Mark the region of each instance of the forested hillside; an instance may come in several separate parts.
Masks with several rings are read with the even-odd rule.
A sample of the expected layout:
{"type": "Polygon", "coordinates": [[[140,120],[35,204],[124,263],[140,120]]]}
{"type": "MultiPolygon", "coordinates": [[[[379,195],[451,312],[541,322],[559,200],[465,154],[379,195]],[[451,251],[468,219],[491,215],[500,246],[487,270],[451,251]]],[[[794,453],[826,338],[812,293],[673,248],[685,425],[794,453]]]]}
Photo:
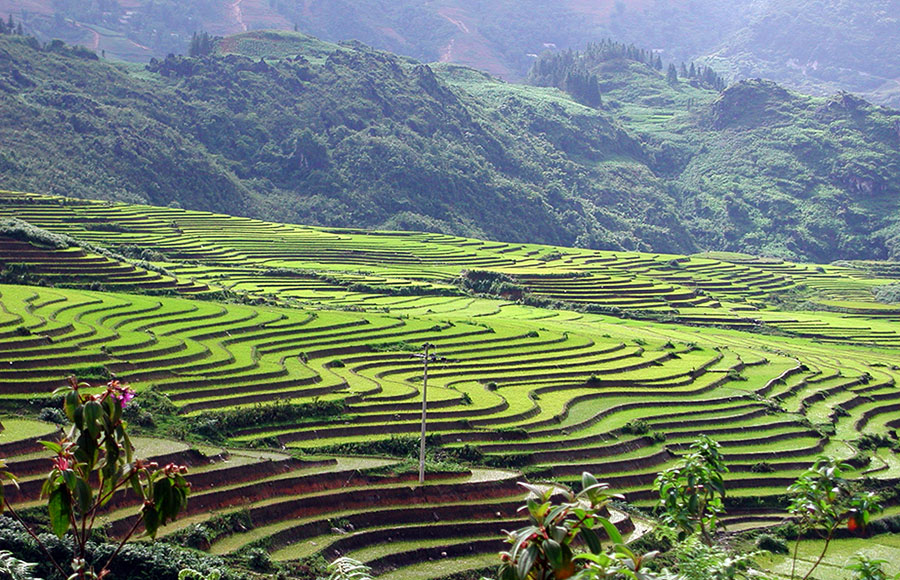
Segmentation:
{"type": "Polygon", "coordinates": [[[524,79],[537,55],[549,49],[578,49],[607,37],[655,50],[669,61],[701,61],[712,66],[729,81],[763,77],[821,96],[843,90],[862,94],[870,101],[900,106],[900,64],[895,55],[900,38],[900,0],[866,0],[850,3],[837,0],[695,0],[685,2],[666,0],[564,0],[549,3],[532,0],[303,0],[241,0],[226,2],[211,0],[27,0],[0,0],[0,15],[12,14],[26,24],[26,30],[46,42],[54,38],[84,45],[115,58],[145,62],[152,56],[187,53],[193,33],[203,31],[222,36],[265,28],[294,29],[333,41],[352,39],[425,61],[443,61],[469,65],[513,81],[524,79]]]}
{"type": "Polygon", "coordinates": [[[515,241],[535,241],[600,248],[689,252],[705,249],[737,250],[824,261],[845,258],[898,257],[896,179],[900,173],[900,114],[843,94],[827,99],[803,97],[766,82],[744,82],[718,92],[698,74],[667,71],[632,54],[606,53],[583,59],[601,97],[597,107],[583,106],[558,89],[507,84],[472,70],[448,65],[428,66],[357,44],[338,46],[295,33],[251,33],[223,40],[217,53],[200,58],[169,57],[146,66],[114,66],[81,49],[14,36],[0,40],[0,161],[3,188],[208,209],[313,224],[429,230],[515,241]]]}

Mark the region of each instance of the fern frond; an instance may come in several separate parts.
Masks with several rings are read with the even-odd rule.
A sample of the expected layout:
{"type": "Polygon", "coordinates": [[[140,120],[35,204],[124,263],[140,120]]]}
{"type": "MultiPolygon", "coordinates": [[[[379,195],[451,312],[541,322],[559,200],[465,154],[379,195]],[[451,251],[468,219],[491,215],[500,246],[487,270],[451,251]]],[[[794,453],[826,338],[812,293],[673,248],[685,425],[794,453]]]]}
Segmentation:
{"type": "Polygon", "coordinates": [[[4,550],[0,552],[0,578],[14,580],[40,580],[32,576],[32,570],[37,564],[25,562],[17,558],[9,551],[4,550]]]}
{"type": "Polygon", "coordinates": [[[329,564],[328,569],[331,573],[328,580],[373,580],[371,573],[371,568],[356,560],[346,557],[341,557],[329,564]]]}
{"type": "Polygon", "coordinates": [[[178,580],[219,580],[222,572],[215,568],[206,575],[192,568],[183,568],[178,575],[178,580]]]}

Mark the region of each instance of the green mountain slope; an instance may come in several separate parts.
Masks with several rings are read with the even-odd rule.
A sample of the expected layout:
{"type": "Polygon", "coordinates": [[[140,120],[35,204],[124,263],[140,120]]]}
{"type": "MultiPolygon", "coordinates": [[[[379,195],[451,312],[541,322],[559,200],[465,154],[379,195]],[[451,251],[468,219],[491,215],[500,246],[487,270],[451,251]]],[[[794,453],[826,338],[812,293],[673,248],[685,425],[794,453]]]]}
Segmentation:
{"type": "Polygon", "coordinates": [[[829,99],[803,98],[769,83],[745,82],[718,93],[687,79],[668,83],[663,72],[629,58],[602,58],[588,64],[598,77],[603,107],[584,107],[556,89],[507,84],[472,70],[448,65],[427,66],[357,44],[332,45],[299,34],[260,32],[225,39],[218,54],[200,59],[171,57],[144,68],[113,66],[57,44],[43,49],[21,38],[0,38],[0,161],[4,188],[208,209],[265,218],[325,225],[426,230],[514,241],[530,241],[600,248],[688,252],[700,249],[738,250],[820,260],[896,257],[896,190],[900,168],[900,114],[844,95],[829,99]]]}
{"type": "MultiPolygon", "coordinates": [[[[16,136],[4,141],[5,186],[98,198],[143,199],[162,205],[175,201],[192,208],[221,209],[214,192],[228,199],[225,208],[234,213],[331,225],[401,227],[507,239],[649,248],[653,240],[686,240],[676,247],[691,250],[663,184],[647,172],[620,176],[617,183],[604,182],[568,154],[617,166],[642,168],[643,150],[608,115],[576,105],[553,90],[513,87],[502,95],[507,104],[483,103],[441,81],[429,67],[360,46],[320,45],[307,56],[264,63],[234,54],[200,60],[175,58],[156,63],[135,75],[99,62],[31,47],[15,40],[2,44],[6,59],[4,115],[18,115],[3,124],[16,136]],[[192,172],[198,164],[203,169],[217,165],[222,186],[192,172]],[[140,138],[141,144],[116,148],[119,139],[140,138]],[[153,163],[167,157],[176,166],[170,171],[153,163]],[[642,186],[648,193],[642,197],[631,193],[642,186]],[[170,149],[175,142],[185,155],[170,149]],[[109,156],[107,164],[93,154],[109,156]]],[[[230,51],[258,53],[273,39],[269,33],[231,40],[230,51]]],[[[505,87],[482,75],[472,75],[478,85],[505,87]]],[[[284,33],[298,42],[307,37],[284,33]]]]}
{"type": "Polygon", "coordinates": [[[791,255],[825,256],[871,253],[883,256],[897,254],[897,198],[898,144],[900,140],[897,112],[876,108],[846,93],[823,100],[792,94],[769,82],[749,81],[731,87],[715,100],[699,122],[709,128],[702,142],[703,153],[692,158],[676,181],[698,240],[708,247],[732,246],[735,239],[748,251],[782,254],[775,246],[785,247],[791,255]]]}
{"type": "MultiPolygon", "coordinates": [[[[742,81],[719,93],[708,88],[716,79],[708,80],[698,68],[696,76],[674,80],[638,58],[623,57],[624,46],[604,44],[572,56],[577,67],[598,78],[606,110],[614,112],[618,121],[641,142],[653,174],[664,178],[677,201],[679,215],[700,248],[720,248],[792,258],[811,257],[826,261],[836,255],[897,255],[897,175],[900,165],[900,114],[890,109],[875,106],[844,92],[825,99],[799,95],[768,81],[742,81]]],[[[535,68],[557,77],[566,76],[552,67],[565,66],[565,60],[550,55],[541,58],[535,68]]]]}

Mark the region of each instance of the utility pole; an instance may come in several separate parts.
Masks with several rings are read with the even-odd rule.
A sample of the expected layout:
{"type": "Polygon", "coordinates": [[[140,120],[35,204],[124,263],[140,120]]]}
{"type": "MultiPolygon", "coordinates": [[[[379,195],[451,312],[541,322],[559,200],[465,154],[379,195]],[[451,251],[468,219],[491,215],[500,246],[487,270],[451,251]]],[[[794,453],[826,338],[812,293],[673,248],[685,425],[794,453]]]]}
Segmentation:
{"type": "Polygon", "coordinates": [[[432,362],[445,361],[450,360],[443,357],[439,357],[430,351],[436,348],[434,344],[426,343],[422,347],[424,352],[411,355],[420,359],[423,361],[423,378],[422,401],[421,428],[421,433],[419,455],[419,485],[423,484],[425,480],[425,461],[426,439],[427,396],[428,364],[432,362]]]}

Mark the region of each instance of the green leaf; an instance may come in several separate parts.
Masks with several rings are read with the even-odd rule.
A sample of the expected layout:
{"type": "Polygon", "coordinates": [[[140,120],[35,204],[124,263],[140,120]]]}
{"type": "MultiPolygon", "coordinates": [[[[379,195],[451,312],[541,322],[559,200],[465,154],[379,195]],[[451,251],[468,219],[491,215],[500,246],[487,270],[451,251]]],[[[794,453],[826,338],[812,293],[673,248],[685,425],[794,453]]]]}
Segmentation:
{"type": "Polygon", "coordinates": [[[145,504],[145,505],[141,513],[145,529],[146,534],[152,538],[155,538],[157,532],[159,527],[159,516],[155,507],[151,504],[145,504]]]}
{"type": "Polygon", "coordinates": [[[618,544],[623,544],[624,542],[621,534],[608,518],[602,517],[598,517],[597,519],[601,524],[605,530],[611,542],[618,544]]]}
{"type": "Polygon", "coordinates": [[[61,472],[62,477],[63,481],[70,492],[75,491],[77,484],[78,479],[74,471],[68,469],[61,472]]]}
{"type": "Polygon", "coordinates": [[[121,406],[116,398],[110,396],[103,400],[103,405],[105,408],[105,414],[109,419],[111,425],[116,424],[121,418],[122,410],[121,406]]]}
{"type": "Polygon", "coordinates": [[[93,471],[95,468],[100,457],[100,451],[101,451],[98,440],[89,434],[89,432],[84,432],[83,437],[79,439],[79,444],[83,449],[85,457],[83,461],[88,467],[88,470],[93,471]]]}
{"type": "Polygon", "coordinates": [[[568,505],[559,505],[561,506],[556,506],[548,512],[545,518],[544,525],[546,526],[550,525],[558,519],[561,514],[564,514],[568,509],[568,505]]]}
{"type": "Polygon", "coordinates": [[[122,445],[124,449],[126,457],[125,458],[126,462],[131,463],[134,461],[133,456],[134,448],[130,439],[130,438],[124,428],[120,425],[117,429],[117,433],[121,436],[122,441],[122,445]]]}
{"type": "Polygon", "coordinates": [[[70,526],[71,504],[71,497],[67,488],[60,485],[54,489],[49,498],[48,507],[52,531],[60,538],[64,537],[70,526]]]}
{"type": "Polygon", "coordinates": [[[0,470],[0,480],[5,480],[10,482],[18,488],[18,478],[10,472],[4,470],[0,470]]]}
{"type": "Polygon", "coordinates": [[[619,554],[623,555],[632,560],[636,560],[635,554],[624,544],[618,544],[614,546],[614,551],[619,554]]]}
{"type": "Polygon", "coordinates": [[[570,531],[568,527],[564,526],[553,526],[547,530],[550,532],[550,537],[559,543],[562,544],[572,540],[574,536],[569,538],[570,531]]]}
{"type": "Polygon", "coordinates": [[[544,494],[545,496],[544,490],[537,486],[522,482],[518,482],[518,484],[526,489],[533,494],[538,498],[543,498],[544,494]]]}
{"type": "Polygon", "coordinates": [[[89,484],[82,479],[78,478],[76,481],[76,485],[75,490],[79,511],[81,514],[85,514],[91,509],[93,501],[93,491],[89,484]]]}
{"type": "Polygon", "coordinates": [[[129,471],[127,475],[130,484],[132,488],[135,492],[140,500],[142,501],[146,498],[144,489],[140,481],[139,475],[137,472],[129,471]]]}
{"type": "Polygon", "coordinates": [[[540,503],[530,496],[526,501],[527,508],[531,516],[536,522],[540,522],[549,509],[550,505],[549,503],[540,503]]]}
{"type": "Polygon", "coordinates": [[[547,539],[543,541],[542,546],[544,552],[551,566],[555,570],[560,569],[563,565],[563,554],[559,543],[552,539],[547,539]]]}
{"type": "Polygon", "coordinates": [[[187,483],[182,476],[178,475],[172,479],[168,478],[163,478],[153,484],[153,496],[157,511],[159,515],[159,525],[164,525],[167,521],[175,519],[180,511],[186,506],[187,500],[188,487],[187,483]]]}
{"type": "Polygon", "coordinates": [[[76,422],[76,412],[80,407],[80,400],[77,391],[65,389],[69,390],[64,399],[64,410],[66,415],[69,420],[75,422],[80,428],[79,422],[76,422]]]}
{"type": "Polygon", "coordinates": [[[110,488],[114,483],[114,476],[119,471],[120,455],[120,450],[118,444],[111,437],[107,437],[105,443],[105,463],[101,471],[101,477],[104,488],[110,488]]]}
{"type": "Polygon", "coordinates": [[[517,577],[516,569],[510,566],[504,565],[500,573],[500,580],[519,580],[518,575],[517,577]]]}
{"type": "Polygon", "coordinates": [[[153,483],[152,489],[152,496],[158,511],[162,512],[166,507],[165,503],[169,501],[169,493],[172,487],[171,480],[167,478],[163,478],[153,483]]]}
{"type": "Polygon", "coordinates": [[[84,429],[88,431],[93,437],[99,437],[101,428],[101,420],[103,416],[103,410],[101,404],[93,399],[84,404],[84,429]]]}
{"type": "Polygon", "coordinates": [[[524,579],[526,578],[533,567],[538,555],[538,549],[536,545],[530,545],[520,556],[517,563],[517,571],[519,578],[524,579]]]}
{"type": "Polygon", "coordinates": [[[514,559],[518,557],[518,553],[528,541],[531,536],[540,530],[535,526],[527,526],[517,531],[517,539],[512,550],[512,556],[514,559]]]}
{"type": "Polygon", "coordinates": [[[608,565],[610,562],[610,557],[603,553],[596,554],[590,553],[582,553],[575,556],[572,560],[581,561],[586,561],[598,564],[602,567],[608,565]]]}
{"type": "Polygon", "coordinates": [[[590,528],[585,527],[581,529],[581,534],[591,553],[596,554],[600,554],[602,551],[602,544],[596,532],[590,528]]]}
{"type": "Polygon", "coordinates": [[[63,447],[59,444],[54,442],[46,441],[38,441],[38,443],[42,445],[53,453],[58,454],[62,453],[63,447]]]}
{"type": "Polygon", "coordinates": [[[40,498],[49,497],[52,493],[60,484],[59,479],[54,476],[54,472],[51,472],[45,480],[42,486],[40,498]]]}

